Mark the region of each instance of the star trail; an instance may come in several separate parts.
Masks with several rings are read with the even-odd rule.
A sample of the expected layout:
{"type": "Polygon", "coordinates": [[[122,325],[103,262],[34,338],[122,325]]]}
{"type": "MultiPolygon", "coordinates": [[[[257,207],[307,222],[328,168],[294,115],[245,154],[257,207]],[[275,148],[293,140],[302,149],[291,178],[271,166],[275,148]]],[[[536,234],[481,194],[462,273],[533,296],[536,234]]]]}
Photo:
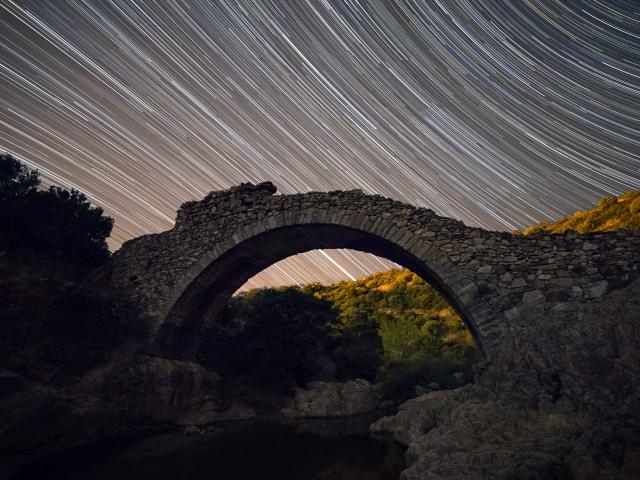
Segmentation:
{"type": "MultiPolygon", "coordinates": [[[[593,206],[599,198],[640,187],[640,4],[633,0],[544,1],[434,0],[418,2],[297,1],[92,1],[18,2],[0,0],[0,147],[41,172],[44,182],[79,188],[116,220],[110,245],[114,251],[125,239],[170,228],[178,205],[242,182],[272,180],[282,193],[359,188],[432,209],[471,225],[500,230],[519,228],[593,206]]],[[[387,268],[390,263],[355,251],[317,251],[287,259],[254,278],[252,285],[301,283],[355,277],[387,268]]]]}

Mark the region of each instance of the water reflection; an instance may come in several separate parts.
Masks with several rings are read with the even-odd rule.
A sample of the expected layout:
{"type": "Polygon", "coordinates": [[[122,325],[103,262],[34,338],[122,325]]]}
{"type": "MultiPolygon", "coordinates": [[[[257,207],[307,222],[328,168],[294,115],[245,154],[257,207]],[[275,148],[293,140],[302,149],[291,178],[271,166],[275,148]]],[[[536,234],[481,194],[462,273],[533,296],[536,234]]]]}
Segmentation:
{"type": "Polygon", "coordinates": [[[394,443],[372,438],[359,428],[340,420],[295,422],[288,425],[273,422],[257,421],[216,428],[204,434],[185,435],[181,432],[150,436],[124,445],[120,442],[78,449],[32,467],[17,478],[26,479],[44,478],[51,479],[133,479],[138,480],[171,478],[188,480],[205,478],[230,480],[259,479],[300,480],[397,480],[403,467],[403,449],[394,443]]]}

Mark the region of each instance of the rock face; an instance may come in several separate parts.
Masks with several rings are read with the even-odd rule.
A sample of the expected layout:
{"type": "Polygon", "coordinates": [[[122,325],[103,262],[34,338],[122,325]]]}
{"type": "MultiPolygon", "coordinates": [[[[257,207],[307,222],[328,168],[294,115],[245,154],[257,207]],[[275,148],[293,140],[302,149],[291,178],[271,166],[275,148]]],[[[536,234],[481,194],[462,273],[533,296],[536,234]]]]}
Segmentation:
{"type": "Polygon", "coordinates": [[[357,379],[352,381],[342,382],[327,382],[323,381],[311,382],[307,389],[297,389],[289,405],[282,410],[283,415],[291,417],[339,417],[355,415],[371,411],[379,407],[380,401],[373,385],[364,379],[357,379]]]}
{"type": "Polygon", "coordinates": [[[217,420],[221,412],[221,380],[219,375],[206,369],[198,363],[142,355],[114,365],[105,372],[100,372],[96,378],[85,379],[84,384],[78,388],[94,393],[109,402],[115,403],[126,409],[155,423],[168,422],[181,425],[202,424],[217,420]]]}
{"type": "Polygon", "coordinates": [[[531,408],[518,408],[515,404],[496,397],[482,396],[473,385],[456,390],[432,392],[405,403],[394,417],[386,417],[372,425],[371,430],[376,433],[391,432],[398,441],[409,446],[406,457],[411,466],[403,472],[403,479],[461,479],[492,478],[501,479],[524,478],[570,478],[571,464],[567,460],[567,451],[575,441],[577,446],[586,439],[576,439],[576,432],[583,432],[593,426],[593,420],[589,415],[531,408]]]}
{"type": "Polygon", "coordinates": [[[640,279],[627,287],[610,292],[597,300],[574,303],[558,303],[550,310],[532,310],[527,318],[538,320],[519,325],[518,336],[511,337],[490,363],[479,366],[475,383],[456,390],[431,392],[404,404],[397,415],[382,419],[372,426],[372,432],[389,432],[399,441],[408,445],[409,468],[404,474],[403,479],[450,478],[561,478],[585,479],[638,478],[637,460],[640,442],[640,279]]]}

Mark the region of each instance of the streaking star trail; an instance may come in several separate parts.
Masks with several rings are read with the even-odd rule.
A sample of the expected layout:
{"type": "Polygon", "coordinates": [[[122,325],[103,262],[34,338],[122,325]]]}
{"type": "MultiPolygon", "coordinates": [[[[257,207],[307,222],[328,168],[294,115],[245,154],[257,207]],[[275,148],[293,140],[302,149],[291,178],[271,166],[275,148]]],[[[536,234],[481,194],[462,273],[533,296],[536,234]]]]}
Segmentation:
{"type": "MultiPolygon", "coordinates": [[[[358,188],[429,208],[472,225],[501,230],[518,228],[593,206],[600,197],[640,187],[640,7],[636,1],[504,1],[338,2],[290,0],[283,2],[121,1],[19,2],[0,0],[0,148],[40,170],[46,182],[79,188],[116,220],[110,248],[136,236],[170,228],[178,205],[242,182],[272,180],[282,193],[358,188]]],[[[251,285],[291,284],[356,277],[389,267],[390,263],[362,253],[344,251],[314,252],[286,259],[255,278],[251,285]]]]}

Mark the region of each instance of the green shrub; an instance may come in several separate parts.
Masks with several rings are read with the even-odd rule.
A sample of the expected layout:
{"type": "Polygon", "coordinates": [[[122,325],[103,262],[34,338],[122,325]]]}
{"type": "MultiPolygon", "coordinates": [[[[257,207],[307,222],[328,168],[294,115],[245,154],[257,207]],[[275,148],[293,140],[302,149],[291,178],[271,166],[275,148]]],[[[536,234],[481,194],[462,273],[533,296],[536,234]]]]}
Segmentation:
{"type": "Polygon", "coordinates": [[[246,377],[253,383],[278,389],[288,389],[296,385],[303,385],[321,369],[317,359],[324,355],[326,346],[330,343],[331,327],[337,320],[329,303],[292,287],[276,289],[256,289],[232,298],[215,323],[205,335],[200,352],[202,361],[218,371],[234,376],[246,377]]]}

